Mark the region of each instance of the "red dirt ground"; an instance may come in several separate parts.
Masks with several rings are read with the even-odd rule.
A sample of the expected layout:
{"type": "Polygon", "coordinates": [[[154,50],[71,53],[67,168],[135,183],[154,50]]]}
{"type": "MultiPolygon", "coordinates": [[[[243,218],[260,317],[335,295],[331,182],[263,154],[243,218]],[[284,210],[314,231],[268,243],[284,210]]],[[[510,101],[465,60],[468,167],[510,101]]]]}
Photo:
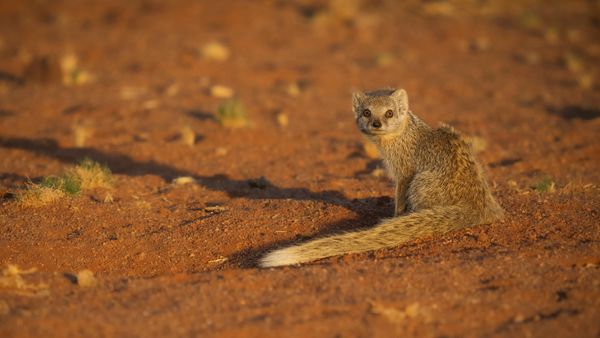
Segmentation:
{"type": "Polygon", "coordinates": [[[22,277],[27,284],[45,283],[39,290],[6,286],[0,288],[0,337],[96,336],[224,336],[247,337],[481,336],[598,337],[600,333],[600,84],[600,4],[596,1],[376,1],[348,2],[289,1],[72,1],[5,1],[0,4],[0,196],[0,264],[38,269],[22,277]],[[297,267],[257,269],[255,260],[268,249],[331,232],[372,225],[392,213],[392,183],[371,173],[381,164],[368,157],[350,111],[350,91],[398,85],[408,91],[413,111],[433,126],[443,121],[487,144],[479,156],[507,217],[503,221],[421,240],[392,249],[333,258],[297,267]],[[105,164],[114,172],[114,189],[85,191],[79,196],[36,208],[20,205],[13,195],[29,180],[59,174],[85,156],[105,164]],[[224,129],[214,118],[220,99],[209,95],[211,85],[230,86],[247,109],[252,125],[241,129],[224,129]],[[78,67],[91,74],[91,81],[80,85],[61,85],[58,63],[67,54],[77,55],[78,67]],[[223,62],[204,59],[198,50],[213,40],[228,47],[231,56],[223,62]],[[81,269],[94,271],[98,284],[84,289],[71,281],[81,269]],[[199,134],[195,145],[184,144],[178,135],[186,125],[199,134]],[[74,125],[93,131],[84,146],[77,146],[74,125]],[[546,178],[555,183],[555,191],[541,192],[531,188],[546,178]],[[179,176],[194,176],[196,184],[175,185],[170,182],[179,176]],[[287,127],[277,123],[277,113],[289,118],[287,127]],[[106,194],[113,195],[113,203],[103,203],[106,194]],[[218,213],[204,208],[219,205],[218,213]]]}

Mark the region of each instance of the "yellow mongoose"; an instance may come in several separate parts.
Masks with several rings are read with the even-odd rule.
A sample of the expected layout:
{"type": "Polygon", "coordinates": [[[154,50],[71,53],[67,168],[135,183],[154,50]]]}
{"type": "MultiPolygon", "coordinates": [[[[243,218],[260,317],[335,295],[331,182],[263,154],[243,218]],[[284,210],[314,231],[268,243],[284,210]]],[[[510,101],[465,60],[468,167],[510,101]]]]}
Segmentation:
{"type": "Polygon", "coordinates": [[[353,94],[353,109],[358,127],[378,148],[389,174],[396,182],[395,217],[384,220],[372,228],[322,238],[270,252],[260,260],[260,266],[269,267],[296,264],[347,253],[354,253],[395,246],[414,239],[478,224],[490,223],[502,217],[502,209],[492,196],[480,166],[476,161],[469,146],[460,138],[459,134],[449,127],[432,128],[418,118],[409,109],[406,90],[383,89],[370,92],[353,94]]]}

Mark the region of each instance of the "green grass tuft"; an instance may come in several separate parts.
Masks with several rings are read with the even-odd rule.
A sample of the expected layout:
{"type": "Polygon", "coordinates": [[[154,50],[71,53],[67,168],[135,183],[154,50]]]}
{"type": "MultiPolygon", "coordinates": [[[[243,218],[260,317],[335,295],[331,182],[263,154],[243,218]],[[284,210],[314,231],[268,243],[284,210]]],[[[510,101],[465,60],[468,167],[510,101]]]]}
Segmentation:
{"type": "Polygon", "coordinates": [[[48,204],[66,196],[78,196],[82,190],[98,188],[112,188],[112,177],[110,169],[88,158],[84,158],[75,167],[68,169],[62,176],[46,176],[38,183],[29,182],[24,190],[17,193],[17,199],[22,205],[39,206],[48,204]]]}
{"type": "Polygon", "coordinates": [[[109,168],[88,158],[81,159],[78,164],[67,172],[66,176],[74,176],[80,183],[82,189],[107,188],[111,188],[113,183],[112,174],[109,168]]]}
{"type": "Polygon", "coordinates": [[[72,175],[65,175],[63,176],[51,176],[45,177],[39,185],[45,188],[60,190],[66,194],[73,196],[78,195],[81,191],[81,181],[76,176],[72,175]]]}

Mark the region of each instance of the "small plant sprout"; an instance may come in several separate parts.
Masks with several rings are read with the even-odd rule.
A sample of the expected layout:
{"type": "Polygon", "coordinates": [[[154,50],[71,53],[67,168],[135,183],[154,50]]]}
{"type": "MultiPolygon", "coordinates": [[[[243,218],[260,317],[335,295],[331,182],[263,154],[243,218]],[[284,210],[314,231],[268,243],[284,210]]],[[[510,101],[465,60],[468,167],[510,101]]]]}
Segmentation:
{"type": "Polygon", "coordinates": [[[551,193],[555,192],[556,188],[555,186],[555,182],[549,177],[545,177],[533,185],[533,189],[541,193],[547,193],[545,192],[551,193]]]}
{"type": "Polygon", "coordinates": [[[191,146],[195,144],[196,140],[196,134],[192,128],[188,125],[186,125],[180,130],[181,139],[184,144],[189,145],[191,146]]]}
{"type": "Polygon", "coordinates": [[[75,146],[80,148],[85,146],[86,145],[86,141],[91,137],[93,133],[93,129],[83,124],[77,124],[73,125],[72,130],[74,136],[75,142],[75,146]]]}
{"type": "Polygon", "coordinates": [[[62,72],[62,80],[63,84],[68,85],[82,85],[92,81],[92,77],[89,72],[79,67],[78,63],[78,57],[74,54],[66,54],[61,58],[60,63],[61,68],[62,72]]]}
{"type": "Polygon", "coordinates": [[[240,101],[236,99],[229,99],[221,104],[218,108],[217,113],[217,118],[220,123],[224,126],[230,128],[234,128],[247,127],[249,124],[249,122],[245,109],[240,101]]]}

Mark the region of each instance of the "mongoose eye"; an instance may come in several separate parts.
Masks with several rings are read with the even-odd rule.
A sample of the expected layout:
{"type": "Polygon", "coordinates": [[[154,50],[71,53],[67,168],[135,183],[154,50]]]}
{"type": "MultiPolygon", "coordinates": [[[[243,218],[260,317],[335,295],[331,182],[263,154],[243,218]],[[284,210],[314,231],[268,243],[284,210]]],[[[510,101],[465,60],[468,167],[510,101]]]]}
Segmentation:
{"type": "Polygon", "coordinates": [[[387,110],[385,114],[385,117],[388,118],[392,118],[394,114],[392,110],[387,110]]]}
{"type": "Polygon", "coordinates": [[[364,111],[363,109],[362,115],[365,117],[370,117],[371,115],[371,111],[369,109],[365,109],[364,111]]]}

